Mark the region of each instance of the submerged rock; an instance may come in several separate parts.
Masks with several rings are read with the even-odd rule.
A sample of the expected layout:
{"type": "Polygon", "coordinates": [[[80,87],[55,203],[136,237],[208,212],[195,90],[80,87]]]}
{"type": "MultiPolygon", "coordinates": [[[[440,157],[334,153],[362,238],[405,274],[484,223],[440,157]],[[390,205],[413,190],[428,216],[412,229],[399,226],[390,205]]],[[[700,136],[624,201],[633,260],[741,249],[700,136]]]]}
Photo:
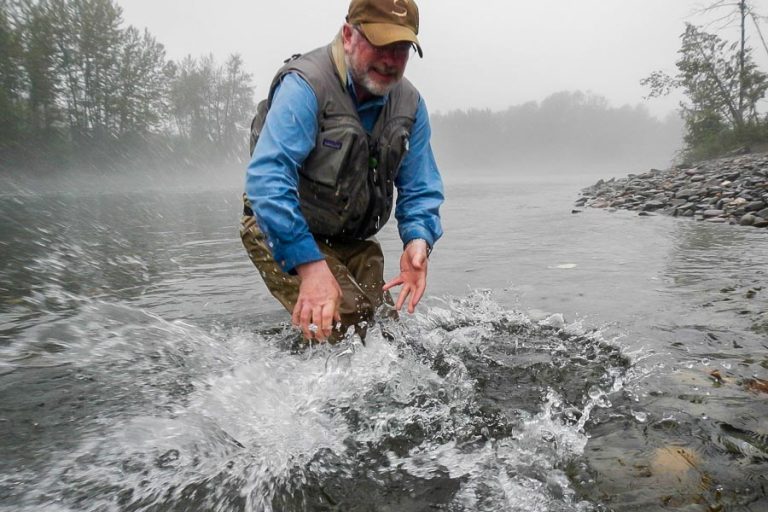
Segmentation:
{"type": "Polygon", "coordinates": [[[663,171],[652,169],[642,174],[630,174],[620,179],[600,180],[592,186],[583,189],[575,205],[597,208],[616,208],[638,211],[641,216],[651,212],[683,217],[691,217],[697,220],[763,228],[768,227],[768,152],[730,157],[698,163],[694,166],[678,166],[663,171]]]}

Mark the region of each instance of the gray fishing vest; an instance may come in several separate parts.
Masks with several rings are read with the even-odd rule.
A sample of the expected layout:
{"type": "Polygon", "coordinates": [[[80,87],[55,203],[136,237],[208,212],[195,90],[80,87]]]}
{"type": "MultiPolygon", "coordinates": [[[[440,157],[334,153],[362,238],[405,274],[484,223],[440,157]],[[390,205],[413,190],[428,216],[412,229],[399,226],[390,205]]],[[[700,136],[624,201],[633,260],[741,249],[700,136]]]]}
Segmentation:
{"type": "Polygon", "coordinates": [[[312,233],[320,236],[365,239],[377,233],[389,219],[393,207],[394,183],[400,166],[409,148],[409,139],[419,101],[419,92],[404,78],[393,88],[370,134],[366,133],[351,97],[339,79],[329,45],[288,61],[278,72],[272,83],[268,99],[259,104],[251,133],[251,153],[255,146],[276,86],[286,73],[296,72],[313,88],[318,104],[318,130],[314,148],[298,170],[299,178],[298,192],[301,211],[312,233]]]}

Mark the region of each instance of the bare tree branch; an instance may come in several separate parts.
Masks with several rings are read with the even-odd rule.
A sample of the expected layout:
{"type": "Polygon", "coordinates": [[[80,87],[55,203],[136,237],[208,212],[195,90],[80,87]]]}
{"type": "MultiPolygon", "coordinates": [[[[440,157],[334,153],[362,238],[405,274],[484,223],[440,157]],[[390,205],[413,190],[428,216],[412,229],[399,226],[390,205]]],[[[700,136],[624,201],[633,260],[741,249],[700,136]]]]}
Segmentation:
{"type": "Polygon", "coordinates": [[[751,17],[755,26],[755,28],[759,36],[763,46],[766,52],[767,55],[768,53],[768,46],[760,28],[759,24],[757,20],[759,17],[757,16],[753,13],[751,13],[751,17]]]}

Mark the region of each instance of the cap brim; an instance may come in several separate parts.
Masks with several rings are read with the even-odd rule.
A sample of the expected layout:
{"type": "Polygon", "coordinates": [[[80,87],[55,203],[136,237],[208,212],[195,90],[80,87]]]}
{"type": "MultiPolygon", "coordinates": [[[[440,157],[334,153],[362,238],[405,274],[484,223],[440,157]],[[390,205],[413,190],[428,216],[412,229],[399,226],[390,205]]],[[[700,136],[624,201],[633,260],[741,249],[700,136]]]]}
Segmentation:
{"type": "Polygon", "coordinates": [[[420,57],[423,57],[423,52],[417,37],[415,33],[409,28],[400,25],[385,23],[362,23],[359,26],[368,41],[375,46],[385,46],[393,43],[405,41],[414,43],[420,57]]]}

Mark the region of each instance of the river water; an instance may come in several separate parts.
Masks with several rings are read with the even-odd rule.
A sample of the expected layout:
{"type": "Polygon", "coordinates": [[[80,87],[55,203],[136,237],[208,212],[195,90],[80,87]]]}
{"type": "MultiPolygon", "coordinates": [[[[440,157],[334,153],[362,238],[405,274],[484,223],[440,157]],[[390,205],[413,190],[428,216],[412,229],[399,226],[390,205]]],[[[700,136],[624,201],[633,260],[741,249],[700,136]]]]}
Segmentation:
{"type": "MultiPolygon", "coordinates": [[[[594,210],[571,213],[579,191],[596,180],[574,177],[449,181],[443,217],[446,234],[431,256],[428,295],[414,315],[386,325],[393,342],[373,328],[364,346],[355,340],[298,351],[291,348],[297,335],[252,268],[238,240],[239,191],[235,188],[114,194],[81,192],[39,193],[20,190],[0,196],[0,506],[5,511],[417,511],[768,510],[768,397],[758,386],[768,373],[768,231],[631,213],[594,210]]],[[[396,269],[399,247],[392,224],[381,233],[390,277],[396,269]]]]}

